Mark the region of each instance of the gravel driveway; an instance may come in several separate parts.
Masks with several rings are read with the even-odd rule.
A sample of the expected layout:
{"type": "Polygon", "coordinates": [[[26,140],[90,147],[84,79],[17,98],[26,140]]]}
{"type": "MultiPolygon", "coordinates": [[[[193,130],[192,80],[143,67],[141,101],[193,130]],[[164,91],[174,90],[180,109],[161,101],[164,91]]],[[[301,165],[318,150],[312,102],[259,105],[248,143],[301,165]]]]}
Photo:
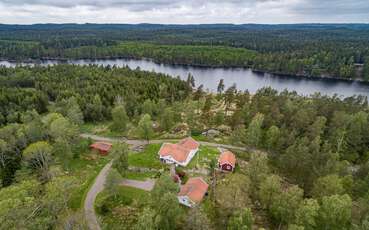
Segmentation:
{"type": "Polygon", "coordinates": [[[104,189],[104,185],[106,180],[106,176],[107,176],[110,170],[112,165],[112,161],[111,160],[108,164],[107,163],[96,178],[94,183],[90,189],[86,197],[84,205],[84,209],[86,218],[87,225],[90,230],[99,230],[101,229],[99,224],[97,218],[94,207],[95,200],[98,194],[99,193],[104,189]]]}
{"type": "Polygon", "coordinates": [[[155,180],[151,179],[145,180],[147,181],[142,181],[134,180],[124,179],[121,183],[121,185],[125,186],[132,187],[140,189],[147,191],[151,191],[154,187],[155,183],[155,180]]]}

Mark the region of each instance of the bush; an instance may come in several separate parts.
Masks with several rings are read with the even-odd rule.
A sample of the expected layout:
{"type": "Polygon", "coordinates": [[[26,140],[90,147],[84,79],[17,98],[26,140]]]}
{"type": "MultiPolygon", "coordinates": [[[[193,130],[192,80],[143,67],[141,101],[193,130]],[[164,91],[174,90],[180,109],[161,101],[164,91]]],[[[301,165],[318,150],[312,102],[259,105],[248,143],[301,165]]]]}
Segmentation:
{"type": "Polygon", "coordinates": [[[191,135],[197,137],[195,136],[199,136],[202,135],[202,131],[197,129],[192,129],[191,131],[191,135]]]}
{"type": "Polygon", "coordinates": [[[132,204],[133,200],[132,198],[120,195],[114,196],[107,196],[106,194],[106,196],[96,202],[96,212],[101,215],[107,215],[112,209],[118,205],[121,205],[128,206],[132,204]]]}
{"type": "Polygon", "coordinates": [[[177,167],[176,169],[176,173],[179,177],[183,178],[186,174],[184,170],[181,168],[177,167]]]}

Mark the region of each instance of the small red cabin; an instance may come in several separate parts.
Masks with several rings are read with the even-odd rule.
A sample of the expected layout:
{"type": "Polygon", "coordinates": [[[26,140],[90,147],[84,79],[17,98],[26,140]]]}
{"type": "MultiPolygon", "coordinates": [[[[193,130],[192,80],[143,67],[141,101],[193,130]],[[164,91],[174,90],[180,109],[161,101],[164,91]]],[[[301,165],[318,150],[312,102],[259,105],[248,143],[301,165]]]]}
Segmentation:
{"type": "Polygon", "coordinates": [[[112,144],[107,142],[95,142],[95,143],[90,145],[90,148],[95,150],[100,151],[98,152],[102,155],[107,155],[110,150],[112,146],[112,144]]]}
{"type": "Polygon", "coordinates": [[[234,170],[236,162],[236,158],[234,154],[232,152],[228,151],[223,151],[225,152],[222,152],[218,160],[218,166],[221,171],[226,171],[231,172],[234,170]]]}

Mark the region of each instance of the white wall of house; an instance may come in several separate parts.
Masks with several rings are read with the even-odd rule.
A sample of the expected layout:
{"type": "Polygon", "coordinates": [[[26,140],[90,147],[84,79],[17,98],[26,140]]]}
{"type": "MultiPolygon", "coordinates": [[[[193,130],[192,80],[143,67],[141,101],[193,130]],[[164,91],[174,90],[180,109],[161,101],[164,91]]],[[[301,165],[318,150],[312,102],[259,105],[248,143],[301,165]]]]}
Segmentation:
{"type": "Polygon", "coordinates": [[[198,147],[197,149],[191,150],[190,153],[187,158],[186,161],[182,162],[179,162],[174,159],[171,155],[165,156],[160,156],[160,159],[166,163],[170,164],[174,164],[179,165],[184,167],[187,166],[192,159],[198,151],[198,147]]]}
{"type": "Polygon", "coordinates": [[[179,203],[184,205],[188,207],[193,207],[194,205],[194,203],[186,196],[177,196],[178,198],[179,203]]]}
{"type": "Polygon", "coordinates": [[[166,156],[162,157],[164,156],[160,156],[160,159],[164,162],[168,164],[175,164],[176,163],[176,159],[175,161],[170,155],[166,156]]]}
{"type": "Polygon", "coordinates": [[[192,159],[196,154],[198,151],[198,147],[197,149],[191,150],[191,151],[188,157],[185,162],[184,162],[179,165],[183,166],[187,166],[192,159]]]}

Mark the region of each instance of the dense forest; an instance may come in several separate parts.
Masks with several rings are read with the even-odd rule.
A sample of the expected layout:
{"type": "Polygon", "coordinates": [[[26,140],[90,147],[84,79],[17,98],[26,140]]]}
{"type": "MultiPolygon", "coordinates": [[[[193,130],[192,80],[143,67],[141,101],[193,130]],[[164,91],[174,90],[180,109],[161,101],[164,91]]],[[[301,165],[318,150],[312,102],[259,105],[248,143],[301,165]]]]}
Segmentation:
{"type": "Polygon", "coordinates": [[[60,25],[46,24],[28,26],[6,25],[0,25],[0,57],[4,59],[20,60],[46,58],[109,58],[116,57],[151,58],[158,62],[163,62],[171,64],[183,64],[217,66],[233,66],[250,67],[257,70],[279,73],[298,75],[333,77],[349,79],[369,79],[369,27],[364,24],[312,24],[290,25],[154,25],[147,24],[135,25],[62,24],[60,25]]]}
{"type": "Polygon", "coordinates": [[[1,90],[0,101],[1,105],[0,118],[0,124],[12,123],[21,121],[22,113],[33,109],[40,113],[46,113],[49,103],[56,103],[74,96],[81,108],[86,121],[99,121],[110,118],[110,111],[117,96],[120,96],[127,104],[127,112],[132,118],[140,110],[136,107],[147,99],[165,99],[168,101],[180,100],[187,97],[190,91],[189,86],[178,79],[173,79],[166,75],[140,71],[127,68],[104,67],[92,66],[81,67],[65,65],[47,68],[38,67],[34,68],[17,68],[13,69],[4,67],[0,69],[1,74],[0,79],[1,90]]]}
{"type": "Polygon", "coordinates": [[[250,148],[250,154],[238,153],[238,160],[249,162],[235,173],[229,176],[231,184],[220,184],[210,195],[207,212],[200,210],[189,212],[191,223],[183,222],[183,214],[172,200],[173,196],[163,196],[163,190],[174,191],[167,179],[160,177],[158,183],[164,187],[152,191],[152,199],[158,203],[142,211],[143,218],[138,219],[134,229],[195,229],[200,226],[205,229],[249,229],[250,222],[264,220],[259,226],[271,229],[342,229],[367,230],[369,225],[369,109],[367,99],[359,96],[344,99],[319,95],[300,96],[294,92],[278,92],[270,88],[262,88],[254,95],[238,91],[235,85],[226,89],[220,80],[217,95],[205,93],[202,86],[196,86],[192,75],[185,81],[159,74],[126,68],[87,66],[60,65],[51,67],[21,67],[0,69],[0,102],[1,106],[0,133],[0,229],[54,229],[80,226],[80,218],[71,204],[72,195],[80,193],[76,188],[83,187],[85,179],[79,181],[73,170],[81,171],[95,166],[82,167],[80,163],[73,167],[71,162],[82,162],[86,156],[80,154],[81,149],[87,149],[88,143],[78,140],[79,127],[84,123],[112,122],[111,129],[117,130],[123,135],[150,140],[163,134],[172,133],[184,126],[188,127],[189,134],[199,137],[204,130],[214,129],[221,130],[223,137],[220,141],[250,148]],[[138,136],[131,135],[128,129],[137,129],[138,136]],[[231,207],[223,199],[234,199],[231,207]],[[158,222],[152,223],[155,216],[160,217],[158,222]]]}

